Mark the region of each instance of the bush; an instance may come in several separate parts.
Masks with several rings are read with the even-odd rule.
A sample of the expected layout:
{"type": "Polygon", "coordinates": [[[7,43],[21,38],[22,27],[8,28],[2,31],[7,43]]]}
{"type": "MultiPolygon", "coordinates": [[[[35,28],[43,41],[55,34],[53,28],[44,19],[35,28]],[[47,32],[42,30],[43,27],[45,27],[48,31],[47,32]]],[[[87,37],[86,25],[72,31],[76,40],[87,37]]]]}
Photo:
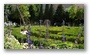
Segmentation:
{"type": "Polygon", "coordinates": [[[23,49],[23,46],[21,46],[18,40],[17,39],[16,40],[14,36],[8,37],[7,35],[4,39],[4,48],[7,49],[23,49]]]}
{"type": "MultiPolygon", "coordinates": [[[[84,36],[82,35],[79,40],[79,44],[78,44],[74,46],[75,43],[74,43],[77,36],[80,30],[80,28],[76,27],[70,27],[69,30],[66,26],[64,29],[66,29],[64,31],[66,39],[66,42],[62,42],[62,27],[50,27],[49,30],[49,37],[47,38],[45,38],[46,33],[45,29],[47,29],[43,26],[41,30],[42,31],[40,35],[40,30],[39,26],[32,26],[31,29],[32,36],[31,34],[30,39],[32,41],[35,46],[40,46],[40,42],[44,47],[46,47],[50,48],[52,46],[57,46],[57,48],[61,49],[68,48],[66,49],[80,48],[80,49],[85,47],[82,46],[84,46],[83,42],[84,44],[84,36]],[[80,44],[82,45],[79,45],[80,44]]],[[[19,41],[20,43],[22,38],[23,39],[25,43],[27,39],[26,40],[26,35],[21,34],[20,32],[20,28],[13,28],[12,34],[16,37],[16,39],[20,40],[19,41]]]]}

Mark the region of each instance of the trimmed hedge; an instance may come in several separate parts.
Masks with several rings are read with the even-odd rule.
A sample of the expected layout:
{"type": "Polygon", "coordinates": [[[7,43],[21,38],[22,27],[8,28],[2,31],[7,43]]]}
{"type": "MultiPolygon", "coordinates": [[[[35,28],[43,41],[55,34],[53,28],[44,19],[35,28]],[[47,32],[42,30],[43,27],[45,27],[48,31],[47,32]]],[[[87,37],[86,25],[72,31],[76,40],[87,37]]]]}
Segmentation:
{"type": "MultiPolygon", "coordinates": [[[[79,44],[77,44],[76,46],[74,46],[75,43],[74,43],[77,36],[80,30],[80,28],[77,27],[72,27],[68,29],[67,27],[64,28],[65,29],[65,37],[66,37],[66,42],[63,42],[61,40],[62,39],[62,28],[61,27],[51,27],[49,28],[49,32],[50,34],[49,37],[47,37],[48,39],[45,38],[46,33],[45,33],[45,27],[44,26],[42,27],[43,28],[41,34],[40,34],[40,29],[39,26],[33,26],[31,27],[31,33],[33,34],[31,36],[30,38],[33,43],[35,46],[40,46],[40,43],[42,43],[45,48],[45,46],[48,46],[49,49],[49,48],[54,46],[54,47],[57,46],[58,48],[60,48],[60,49],[69,48],[69,49],[72,49],[72,48],[80,48],[80,49],[84,48],[83,46],[84,46],[84,34],[82,33],[82,36],[79,38],[79,44]],[[56,39],[54,40],[54,39],[56,39]],[[54,38],[55,37],[55,38],[54,38]],[[65,45],[65,46],[64,46],[65,45]]],[[[12,35],[14,35],[16,37],[16,39],[18,39],[20,43],[22,38],[24,42],[26,42],[26,35],[23,35],[20,33],[20,28],[13,28],[13,30],[12,30],[12,35]]]]}

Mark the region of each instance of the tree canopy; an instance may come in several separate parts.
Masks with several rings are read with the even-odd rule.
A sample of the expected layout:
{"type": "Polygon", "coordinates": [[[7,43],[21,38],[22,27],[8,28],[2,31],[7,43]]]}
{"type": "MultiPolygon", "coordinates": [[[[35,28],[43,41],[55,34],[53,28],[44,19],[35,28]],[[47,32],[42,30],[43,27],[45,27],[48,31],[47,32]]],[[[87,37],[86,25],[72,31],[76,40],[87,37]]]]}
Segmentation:
{"type": "Polygon", "coordinates": [[[54,23],[57,23],[57,25],[62,25],[62,20],[65,20],[65,23],[70,23],[71,24],[75,23],[76,25],[81,23],[84,24],[84,7],[76,6],[78,5],[74,4],[67,8],[66,7],[65,9],[63,4],[58,4],[56,8],[55,7],[54,5],[56,4],[17,4],[18,5],[18,9],[16,5],[16,4],[5,4],[4,7],[4,21],[7,21],[7,17],[9,21],[15,22],[19,24],[21,23],[23,26],[24,21],[26,24],[32,23],[32,24],[36,22],[39,23],[39,20],[43,20],[43,21],[47,19],[49,19],[50,20],[52,25],[54,25],[54,23]]]}

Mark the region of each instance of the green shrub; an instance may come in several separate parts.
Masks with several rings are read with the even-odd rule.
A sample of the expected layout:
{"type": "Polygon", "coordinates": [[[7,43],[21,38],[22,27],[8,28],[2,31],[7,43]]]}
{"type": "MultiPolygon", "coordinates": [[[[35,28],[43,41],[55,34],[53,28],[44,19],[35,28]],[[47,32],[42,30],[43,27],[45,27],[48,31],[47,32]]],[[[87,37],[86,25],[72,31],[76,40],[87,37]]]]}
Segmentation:
{"type": "Polygon", "coordinates": [[[23,49],[23,45],[22,47],[17,39],[16,40],[14,36],[8,37],[8,36],[4,38],[4,48],[7,49],[23,49]]]}

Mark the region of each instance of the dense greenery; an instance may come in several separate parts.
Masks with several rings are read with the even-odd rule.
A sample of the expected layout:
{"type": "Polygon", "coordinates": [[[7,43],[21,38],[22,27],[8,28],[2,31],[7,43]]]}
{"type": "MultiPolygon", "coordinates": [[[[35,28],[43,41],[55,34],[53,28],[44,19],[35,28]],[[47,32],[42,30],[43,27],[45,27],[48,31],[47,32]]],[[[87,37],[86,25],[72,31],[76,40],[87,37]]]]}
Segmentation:
{"type": "MultiPolygon", "coordinates": [[[[33,29],[31,30],[32,36],[31,34],[30,39],[33,43],[35,46],[39,46],[41,42],[44,46],[44,47],[48,47],[46,46],[50,47],[54,45],[54,48],[56,46],[60,49],[66,48],[62,46],[65,45],[66,45],[66,47],[70,49],[74,48],[77,49],[75,48],[83,49],[84,47],[84,37],[83,32],[81,35],[78,41],[78,44],[75,44],[75,39],[77,38],[78,34],[81,30],[81,28],[79,27],[65,27],[65,32],[66,42],[62,42],[62,27],[50,27],[49,29],[49,33],[50,33],[49,37],[45,38],[46,33],[44,32],[46,32],[45,29],[46,29],[43,25],[42,28],[41,36],[39,33],[40,33],[40,30],[39,26],[34,26],[30,27],[33,29]],[[40,36],[40,40],[39,38],[40,36]],[[48,40],[48,44],[47,42],[48,40]]],[[[13,35],[18,39],[21,44],[22,42],[22,38],[23,40],[23,42],[26,43],[26,35],[21,34],[20,32],[20,28],[13,28],[12,32],[12,36],[13,35]]],[[[21,28],[23,28],[22,26],[21,28]]]]}
{"type": "Polygon", "coordinates": [[[31,40],[33,48],[31,49],[37,49],[41,47],[41,44],[44,48],[45,49],[84,49],[84,29],[82,28],[84,25],[84,7],[79,5],[79,7],[77,4],[73,4],[70,6],[66,8],[64,4],[58,4],[56,8],[55,5],[56,4],[5,4],[4,7],[4,20],[5,24],[4,29],[4,48],[7,49],[27,49],[30,43],[29,43],[31,40]],[[27,26],[30,24],[30,27],[27,26]],[[31,26],[31,30],[29,30],[30,28],[31,26]],[[65,38],[64,40],[63,42],[63,38],[65,38]],[[25,32],[24,33],[24,34],[21,33],[25,32]],[[26,35],[27,32],[27,37],[26,35]],[[12,22],[9,22],[10,21],[12,22]]]}
{"type": "Polygon", "coordinates": [[[17,5],[13,4],[6,4],[4,7],[4,13],[5,17],[7,15],[9,16],[7,17],[10,21],[15,22],[19,24],[20,24],[21,21],[22,24],[28,20],[28,17],[30,17],[30,14],[28,10],[29,10],[28,6],[29,8],[29,5],[24,4],[26,5],[21,4],[17,5]],[[19,14],[18,7],[20,11],[20,12],[19,14]]]}
{"type": "Polygon", "coordinates": [[[21,46],[18,40],[13,36],[9,37],[11,36],[8,36],[8,34],[6,34],[4,40],[4,48],[7,49],[23,49],[23,48],[22,44],[21,46]]]}
{"type": "Polygon", "coordinates": [[[37,23],[35,24],[38,24],[40,19],[42,19],[44,22],[45,19],[49,19],[50,20],[52,25],[54,25],[54,23],[58,23],[56,24],[60,26],[62,22],[62,20],[65,20],[65,25],[68,25],[68,23],[71,25],[75,24],[73,25],[78,26],[80,24],[82,24],[83,26],[84,22],[84,7],[81,7],[76,5],[72,5],[66,9],[67,8],[63,8],[65,7],[61,4],[58,5],[57,8],[56,7],[55,9],[53,4],[19,4],[18,6],[21,13],[22,17],[21,17],[16,5],[14,4],[5,4],[4,6],[4,10],[5,22],[6,20],[6,15],[9,15],[7,17],[10,21],[15,22],[19,24],[20,24],[20,21],[22,25],[25,21],[26,24],[32,23],[33,25],[36,21],[37,23]]]}
{"type": "Polygon", "coordinates": [[[55,13],[53,22],[55,23],[55,22],[59,25],[61,26],[62,24],[62,20],[65,20],[64,12],[65,14],[64,9],[62,5],[58,5],[57,9],[55,13]]]}
{"type": "Polygon", "coordinates": [[[83,8],[77,7],[74,5],[73,5],[69,7],[67,11],[69,12],[69,18],[71,19],[70,22],[71,23],[77,23],[74,25],[79,25],[81,22],[83,25],[84,21],[83,23],[84,19],[84,9],[83,8]]]}

